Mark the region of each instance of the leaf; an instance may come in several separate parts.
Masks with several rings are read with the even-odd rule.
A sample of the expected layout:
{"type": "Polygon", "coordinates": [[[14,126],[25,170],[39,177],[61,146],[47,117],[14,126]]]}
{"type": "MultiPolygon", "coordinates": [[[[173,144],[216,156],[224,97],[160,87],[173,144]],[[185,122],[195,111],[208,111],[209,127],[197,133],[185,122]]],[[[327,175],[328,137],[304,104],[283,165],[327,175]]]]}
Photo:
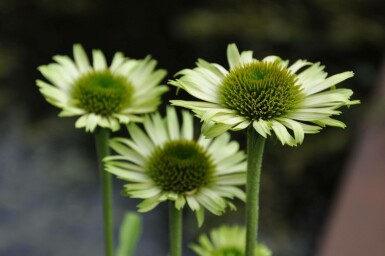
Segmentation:
{"type": "Polygon", "coordinates": [[[139,238],[141,233],[142,225],[142,220],[140,215],[133,212],[129,212],[125,214],[120,230],[119,245],[117,251],[116,256],[133,256],[139,238]]]}

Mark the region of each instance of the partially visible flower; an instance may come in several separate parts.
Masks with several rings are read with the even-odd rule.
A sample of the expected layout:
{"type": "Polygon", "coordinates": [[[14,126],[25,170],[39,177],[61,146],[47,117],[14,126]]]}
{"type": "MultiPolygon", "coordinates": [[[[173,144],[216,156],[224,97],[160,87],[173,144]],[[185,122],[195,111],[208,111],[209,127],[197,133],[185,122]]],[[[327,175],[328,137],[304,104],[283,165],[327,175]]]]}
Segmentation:
{"type": "MultiPolygon", "coordinates": [[[[246,230],[244,227],[236,226],[228,226],[224,225],[220,227],[210,231],[209,235],[204,234],[199,237],[199,244],[194,244],[189,247],[198,255],[201,256],[244,256],[246,234],[246,230]]],[[[272,256],[272,251],[263,244],[260,243],[255,246],[255,256],[272,256]]]]}
{"type": "Polygon", "coordinates": [[[235,197],[245,201],[245,193],[237,186],[245,184],[245,172],[246,168],[245,155],[239,148],[239,143],[230,140],[230,135],[225,133],[214,139],[205,139],[202,135],[197,140],[193,140],[193,116],[186,111],[182,111],[183,123],[180,129],[176,112],[174,108],[168,106],[166,118],[162,119],[159,113],[154,114],[145,118],[144,123],[145,132],[133,123],[127,126],[131,139],[115,138],[110,141],[110,146],[118,154],[105,158],[105,170],[116,175],[121,179],[130,182],[123,187],[127,195],[133,198],[142,198],[143,200],[138,206],[140,212],[150,211],[160,203],[167,200],[174,201],[176,209],[181,209],[187,205],[192,210],[196,212],[199,224],[203,223],[203,212],[204,208],[216,215],[222,214],[227,206],[234,207],[230,200],[235,197]]]}
{"type": "Polygon", "coordinates": [[[158,106],[161,102],[160,97],[167,90],[167,86],[157,86],[166,74],[166,70],[154,70],[157,62],[148,56],[144,59],[140,60],[129,59],[119,52],[114,55],[111,65],[108,67],[103,53],[99,50],[92,50],[93,62],[91,67],[88,58],[81,44],[74,44],[73,49],[74,60],[67,56],[56,55],[52,58],[57,62],[46,65],[40,66],[39,70],[49,83],[40,80],[36,82],[47,101],[62,110],[58,116],[81,116],[74,125],[78,128],[85,127],[86,131],[93,132],[97,126],[108,128],[114,131],[119,129],[121,123],[125,124],[142,120],[142,114],[156,111],[158,106]]]}
{"type": "Polygon", "coordinates": [[[330,77],[323,71],[324,67],[317,63],[313,63],[303,60],[298,60],[292,65],[276,56],[269,56],[261,60],[254,59],[251,51],[239,52],[235,44],[230,44],[227,49],[227,58],[231,69],[227,70],[219,64],[209,63],[201,59],[197,60],[197,68],[181,70],[177,75],[183,75],[178,79],[168,83],[185,90],[190,94],[202,101],[194,101],[172,100],[172,105],[181,106],[193,110],[204,122],[202,130],[207,137],[214,137],[228,130],[241,130],[251,126],[262,136],[266,138],[273,131],[282,144],[294,146],[303,142],[305,134],[318,133],[325,125],[340,127],[345,127],[344,123],[330,117],[341,114],[337,109],[341,107],[360,103],[356,100],[349,100],[353,93],[350,89],[336,89],[335,85],[353,76],[353,72],[344,72],[330,77]]]}

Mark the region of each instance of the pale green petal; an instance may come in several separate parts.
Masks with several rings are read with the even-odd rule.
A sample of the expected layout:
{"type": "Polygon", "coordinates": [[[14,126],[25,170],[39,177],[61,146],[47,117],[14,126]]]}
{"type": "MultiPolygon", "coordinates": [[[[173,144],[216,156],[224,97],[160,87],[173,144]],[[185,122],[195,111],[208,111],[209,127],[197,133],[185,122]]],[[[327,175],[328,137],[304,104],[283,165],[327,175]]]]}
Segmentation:
{"type": "Polygon", "coordinates": [[[322,91],[331,87],[338,83],[339,83],[345,80],[354,76],[354,73],[349,71],[347,72],[345,72],[331,76],[321,83],[309,88],[305,88],[305,92],[309,95],[322,91]]]}
{"type": "Polygon", "coordinates": [[[303,129],[301,124],[298,122],[291,119],[283,118],[277,118],[276,120],[280,122],[287,127],[293,130],[294,134],[294,137],[297,144],[301,144],[303,142],[304,138],[304,129],[303,129]]]}
{"type": "Polygon", "coordinates": [[[136,191],[130,190],[129,192],[132,198],[139,198],[146,199],[155,197],[161,193],[161,189],[160,189],[156,187],[151,187],[147,189],[134,190],[136,191]]]}
{"type": "Polygon", "coordinates": [[[88,58],[83,48],[80,44],[75,44],[73,48],[74,59],[79,71],[84,74],[91,70],[91,66],[90,66],[88,58]]]}
{"type": "Polygon", "coordinates": [[[37,80],[36,83],[40,88],[40,92],[48,99],[49,99],[51,103],[52,102],[56,103],[54,105],[61,107],[68,101],[68,94],[57,88],[52,86],[51,85],[40,80],[37,80]]]}
{"type": "Polygon", "coordinates": [[[152,198],[146,199],[141,202],[141,203],[137,205],[139,213],[140,212],[147,212],[155,208],[161,201],[160,202],[159,197],[154,197],[152,198]]]}
{"type": "Polygon", "coordinates": [[[116,69],[121,65],[124,63],[125,59],[123,53],[119,52],[117,52],[115,53],[110,66],[110,71],[111,69],[112,73],[115,73],[116,69]]]}
{"type": "Polygon", "coordinates": [[[94,50],[92,51],[93,59],[93,64],[94,70],[98,71],[105,70],[107,67],[107,65],[104,54],[99,50],[94,50]]]}
{"type": "Polygon", "coordinates": [[[129,142],[127,139],[119,138],[114,138],[109,141],[109,146],[115,151],[119,154],[123,156],[128,160],[142,166],[144,166],[146,161],[144,157],[139,153],[137,151],[133,150],[129,147],[129,142]]]}
{"type": "Polygon", "coordinates": [[[87,120],[85,126],[86,131],[91,132],[93,132],[98,124],[99,118],[100,120],[100,116],[96,115],[92,113],[89,113],[89,114],[85,116],[87,116],[87,120]]]}
{"type": "Polygon", "coordinates": [[[54,60],[63,66],[70,76],[74,79],[78,78],[79,77],[79,73],[75,64],[68,56],[66,56],[57,55],[53,57],[54,60]]]}
{"type": "Polygon", "coordinates": [[[202,207],[200,208],[196,211],[196,216],[198,224],[199,229],[202,225],[204,221],[204,208],[202,207]]]}
{"type": "MultiPolygon", "coordinates": [[[[83,109],[75,108],[77,107],[63,106],[59,106],[63,108],[63,109],[59,114],[58,116],[61,117],[67,117],[71,116],[82,115],[86,113],[83,109]]],[[[55,104],[51,102],[51,104],[55,105],[55,104]]]]}
{"type": "Polygon", "coordinates": [[[180,138],[179,129],[179,125],[177,116],[176,112],[174,108],[168,107],[167,110],[167,126],[168,134],[169,138],[174,139],[178,139],[180,138]]]}
{"type": "Polygon", "coordinates": [[[208,122],[204,122],[202,128],[202,133],[208,138],[212,138],[224,133],[225,132],[232,128],[232,125],[220,124],[215,124],[208,122]]]}
{"type": "Polygon", "coordinates": [[[138,61],[136,60],[128,60],[118,66],[114,69],[115,73],[119,74],[123,76],[127,76],[138,64],[138,61]]]}
{"type": "Polygon", "coordinates": [[[250,125],[252,121],[248,120],[245,120],[235,126],[231,128],[231,130],[236,131],[245,129],[250,126],[250,125]]]}
{"type": "MultiPolygon", "coordinates": [[[[205,78],[197,77],[197,81],[190,81],[184,78],[178,79],[174,81],[169,81],[169,84],[182,88],[190,94],[199,99],[211,102],[218,102],[218,99],[213,87],[214,85],[208,82],[205,78]],[[206,84],[206,87],[201,86],[201,84],[206,84]],[[209,89],[212,88],[211,90],[209,89]]],[[[193,76],[189,78],[190,80],[195,78],[195,76],[193,76]]]]}
{"type": "Polygon", "coordinates": [[[186,202],[186,201],[183,195],[179,195],[175,201],[175,207],[179,210],[180,210],[185,206],[186,202]]]}
{"type": "Polygon", "coordinates": [[[186,198],[186,199],[188,206],[192,209],[190,210],[196,211],[200,209],[200,205],[199,204],[195,198],[196,197],[192,196],[187,195],[186,198]]]}
{"type": "Polygon", "coordinates": [[[267,62],[276,63],[280,63],[282,60],[280,57],[276,56],[271,55],[273,56],[268,56],[263,59],[262,61],[267,62]]]}
{"type": "Polygon", "coordinates": [[[147,156],[151,154],[153,150],[154,146],[154,145],[145,133],[135,124],[131,124],[127,127],[132,139],[136,145],[140,148],[140,151],[142,155],[147,156]]]}
{"type": "Polygon", "coordinates": [[[319,62],[312,65],[297,75],[297,79],[298,78],[300,83],[304,85],[306,89],[306,87],[310,87],[313,85],[325,80],[326,76],[327,78],[327,73],[323,71],[325,66],[321,66],[319,62]]]}
{"type": "Polygon", "coordinates": [[[50,65],[40,66],[38,69],[47,80],[48,80],[54,85],[66,92],[69,91],[69,86],[68,81],[64,78],[62,73],[56,68],[52,64],[50,65]]]}
{"type": "Polygon", "coordinates": [[[193,140],[193,131],[194,133],[193,126],[193,116],[189,113],[186,111],[182,111],[183,121],[183,123],[181,133],[181,138],[188,140],[193,140]]]}
{"type": "Polygon", "coordinates": [[[165,123],[161,118],[160,113],[156,113],[151,116],[151,118],[147,117],[144,122],[144,126],[148,135],[149,135],[155,145],[161,145],[168,140],[167,129],[166,131],[165,123]]]}
{"type": "Polygon", "coordinates": [[[198,108],[205,108],[203,109],[210,108],[218,108],[220,107],[218,104],[206,102],[194,101],[175,100],[170,100],[172,106],[173,105],[188,108],[193,109],[198,108]]]}
{"type": "Polygon", "coordinates": [[[120,178],[123,179],[133,182],[143,182],[147,180],[148,180],[148,178],[146,174],[138,172],[125,170],[125,169],[110,165],[107,164],[105,168],[105,170],[113,174],[114,174],[120,178]]]}
{"type": "Polygon", "coordinates": [[[261,120],[255,121],[253,122],[253,126],[256,131],[262,136],[266,138],[268,136],[266,135],[271,135],[270,129],[271,129],[267,122],[265,120],[259,119],[261,120]]]}
{"type": "MultiPolygon", "coordinates": [[[[142,86],[137,89],[138,93],[138,94],[143,91],[147,91],[152,88],[159,84],[162,80],[167,75],[167,71],[163,70],[158,70],[147,76],[147,78],[143,81],[142,86]]],[[[167,88],[166,86],[165,88],[167,88]]]]}
{"type": "Polygon", "coordinates": [[[246,178],[246,177],[245,173],[233,173],[235,174],[230,174],[223,176],[219,176],[217,179],[216,183],[219,185],[241,185],[245,184],[246,178]]]}
{"type": "Polygon", "coordinates": [[[323,127],[326,125],[331,126],[343,128],[347,127],[346,126],[343,122],[330,118],[326,118],[324,119],[315,121],[313,122],[323,127]]]}
{"type": "Polygon", "coordinates": [[[313,63],[308,62],[305,60],[298,60],[287,69],[291,71],[291,73],[295,73],[300,69],[308,65],[310,65],[313,63]]]}
{"type": "Polygon", "coordinates": [[[271,121],[272,125],[272,129],[273,129],[275,134],[282,144],[283,145],[288,144],[286,145],[292,146],[296,145],[294,138],[290,135],[286,128],[281,123],[274,120],[271,121]]]}
{"type": "Polygon", "coordinates": [[[240,56],[240,63],[245,64],[245,63],[249,63],[253,61],[253,51],[243,51],[240,56]]]}
{"type": "MultiPolygon", "coordinates": [[[[144,167],[139,165],[124,161],[116,161],[117,160],[122,160],[121,156],[119,159],[118,156],[106,156],[103,161],[107,163],[108,163],[108,165],[119,167],[126,170],[140,172],[145,172],[144,167]]],[[[123,157],[124,160],[128,160],[126,159],[124,159],[123,157]]]]}
{"type": "Polygon", "coordinates": [[[198,59],[197,66],[200,67],[201,67],[210,71],[214,74],[219,78],[222,79],[227,73],[226,69],[225,69],[221,66],[217,64],[208,63],[208,62],[202,59],[198,59]]]}
{"type": "Polygon", "coordinates": [[[227,48],[227,57],[230,68],[231,69],[239,65],[241,60],[240,57],[240,55],[237,46],[234,44],[229,44],[227,48]]]}
{"type": "Polygon", "coordinates": [[[217,186],[215,189],[215,193],[216,192],[222,196],[224,197],[231,198],[236,197],[243,201],[247,200],[246,199],[246,195],[244,191],[237,187],[231,186],[220,186],[222,187],[217,186]]]}

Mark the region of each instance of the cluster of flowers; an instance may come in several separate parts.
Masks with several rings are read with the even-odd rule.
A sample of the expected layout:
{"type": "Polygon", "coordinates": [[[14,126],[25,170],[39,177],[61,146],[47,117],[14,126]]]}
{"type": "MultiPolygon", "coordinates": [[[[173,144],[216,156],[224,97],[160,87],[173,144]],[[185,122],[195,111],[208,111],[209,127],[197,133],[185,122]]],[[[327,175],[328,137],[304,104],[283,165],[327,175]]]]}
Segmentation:
{"type": "MultiPolygon", "coordinates": [[[[116,52],[109,67],[101,50],[92,51],[92,65],[82,46],[77,44],[73,48],[73,59],[67,56],[53,56],[55,62],[38,68],[47,81],[38,80],[37,84],[47,101],[61,109],[60,116],[80,116],[74,125],[92,133],[97,129],[119,130],[122,125],[127,126],[129,138],[116,137],[109,140],[109,146],[116,153],[104,158],[104,170],[128,182],[123,188],[128,197],[144,199],[138,206],[140,212],[148,212],[162,202],[171,201],[178,210],[189,208],[195,212],[199,226],[204,222],[204,209],[219,216],[228,208],[235,209],[232,199],[247,200],[242,188],[246,183],[246,154],[240,150],[238,142],[231,140],[228,130],[236,131],[251,129],[264,138],[274,136],[284,145],[295,146],[303,142],[305,134],[315,134],[325,126],[346,127],[343,123],[330,117],[340,114],[337,108],[359,103],[350,99],[353,93],[350,89],[336,89],[335,85],[354,75],[350,71],[328,77],[321,64],[300,60],[292,64],[273,55],[260,60],[255,59],[251,51],[239,52],[235,44],[230,44],[227,49],[229,68],[199,59],[195,68],[182,70],[168,84],[184,90],[201,101],[172,100],[170,104],[189,109],[203,122],[201,135],[195,137],[193,115],[186,110],[181,111],[182,123],[178,121],[178,113],[174,107],[168,106],[164,118],[157,110],[161,102],[161,97],[169,88],[160,84],[167,74],[165,70],[156,69],[157,62],[150,57],[139,60],[126,58],[122,53],[116,52]]],[[[199,244],[191,246],[198,255],[207,256],[244,255],[245,228],[223,226],[199,238],[199,244]]],[[[255,256],[269,256],[271,251],[259,243],[255,249],[255,256]]]]}

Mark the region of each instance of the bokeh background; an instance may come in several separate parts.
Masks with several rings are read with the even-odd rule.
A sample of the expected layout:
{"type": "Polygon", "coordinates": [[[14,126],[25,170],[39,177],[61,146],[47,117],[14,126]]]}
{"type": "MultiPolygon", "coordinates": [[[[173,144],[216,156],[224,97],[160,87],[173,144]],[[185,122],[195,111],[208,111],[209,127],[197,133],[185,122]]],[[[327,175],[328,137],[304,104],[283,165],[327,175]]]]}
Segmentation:
{"type": "MultiPolygon", "coordinates": [[[[0,0],[0,230],[0,256],[32,256],[103,255],[103,244],[99,182],[95,159],[93,135],[74,128],[74,118],[57,118],[59,110],[48,104],[40,94],[34,80],[43,78],[37,70],[38,65],[52,63],[52,56],[57,54],[72,55],[72,44],[81,42],[89,54],[94,47],[103,50],[109,61],[117,50],[133,58],[142,58],[149,54],[158,61],[158,67],[168,70],[168,80],[181,68],[192,68],[197,58],[227,65],[225,53],[227,44],[235,42],[241,50],[253,50],[255,58],[262,58],[267,55],[277,55],[293,61],[300,58],[324,64],[329,75],[352,69],[356,76],[340,85],[354,90],[354,99],[360,99],[363,104],[344,109],[340,119],[348,125],[347,129],[326,128],[320,134],[306,136],[304,144],[295,148],[283,147],[273,139],[268,140],[263,166],[261,197],[260,239],[271,248],[276,256],[315,256],[323,245],[337,197],[348,173],[353,153],[365,133],[369,119],[384,120],[382,98],[373,98],[381,84],[379,77],[385,48],[385,2],[380,0],[291,0],[279,1],[265,0],[255,1],[217,0],[154,1],[94,0],[0,0]]],[[[167,255],[167,207],[161,206],[155,211],[144,214],[144,228],[137,252],[138,256],[167,255]]],[[[238,201],[239,212],[230,212],[219,218],[208,214],[202,230],[197,229],[194,216],[186,212],[185,229],[185,244],[193,242],[201,232],[225,223],[243,223],[243,205],[238,201]]],[[[122,182],[115,180],[116,232],[125,210],[135,210],[136,201],[120,197],[122,182]]],[[[163,110],[169,99],[189,97],[182,91],[178,96],[172,87],[164,97],[163,110]]],[[[244,145],[244,133],[232,134],[244,145]]],[[[185,256],[193,255],[186,245],[185,256]]]]}

